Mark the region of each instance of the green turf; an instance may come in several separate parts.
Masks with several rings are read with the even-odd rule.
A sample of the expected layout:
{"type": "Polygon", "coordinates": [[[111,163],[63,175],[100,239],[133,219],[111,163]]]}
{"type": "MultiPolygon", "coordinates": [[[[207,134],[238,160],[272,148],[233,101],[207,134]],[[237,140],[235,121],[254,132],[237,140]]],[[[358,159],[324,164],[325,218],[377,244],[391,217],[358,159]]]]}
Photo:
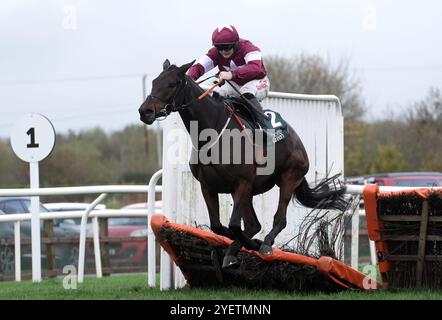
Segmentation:
{"type": "Polygon", "coordinates": [[[117,299],[132,300],[140,299],[149,300],[167,300],[172,299],[183,300],[213,300],[220,299],[227,300],[231,299],[240,300],[282,299],[287,300],[291,299],[322,300],[394,300],[412,299],[421,300],[435,299],[442,300],[442,291],[437,291],[426,289],[386,291],[370,292],[349,291],[333,294],[303,294],[287,293],[276,291],[262,291],[237,288],[233,289],[194,289],[186,288],[177,290],[161,291],[157,288],[148,288],[146,274],[137,274],[135,275],[116,275],[99,279],[92,277],[86,277],[83,283],[77,285],[77,289],[63,289],[63,278],[45,279],[40,283],[34,283],[30,281],[15,282],[11,281],[0,282],[0,300],[13,299],[44,300],[48,299],[65,300],[117,299]]]}

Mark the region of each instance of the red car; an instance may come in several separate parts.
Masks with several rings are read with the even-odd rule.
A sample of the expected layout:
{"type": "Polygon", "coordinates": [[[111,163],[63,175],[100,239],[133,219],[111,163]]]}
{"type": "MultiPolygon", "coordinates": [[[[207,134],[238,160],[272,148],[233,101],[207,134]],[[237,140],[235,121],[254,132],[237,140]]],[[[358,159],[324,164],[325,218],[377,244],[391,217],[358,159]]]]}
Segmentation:
{"type": "Polygon", "coordinates": [[[377,184],[380,186],[391,186],[414,187],[435,187],[442,186],[442,173],[438,172],[399,172],[395,173],[385,173],[369,175],[365,176],[353,177],[346,177],[346,184],[377,184]]]}
{"type": "Polygon", "coordinates": [[[442,186],[442,173],[436,172],[402,172],[398,173],[377,174],[372,176],[369,181],[371,183],[375,183],[381,186],[393,186],[416,187],[435,187],[442,186]]]}
{"type": "MultiPolygon", "coordinates": [[[[147,217],[123,217],[121,218],[109,218],[108,223],[108,237],[115,238],[114,241],[109,242],[109,255],[111,266],[142,266],[147,264],[147,217]],[[130,239],[133,237],[140,237],[140,239],[130,239]]],[[[51,203],[46,205],[53,211],[73,211],[84,210],[90,205],[87,203],[51,203]]],[[[75,231],[79,236],[79,229],[80,219],[65,219],[70,221],[69,224],[64,221],[56,221],[61,225],[66,226],[75,231]]],[[[144,202],[129,205],[122,207],[123,210],[141,209],[147,211],[147,204],[144,202]]],[[[88,263],[91,267],[94,265],[93,244],[89,243],[87,250],[88,254],[88,263]]],[[[78,264],[78,246],[72,246],[76,251],[72,254],[73,264],[78,264]]],[[[161,201],[155,201],[155,213],[161,213],[161,201]]],[[[87,236],[92,238],[92,224],[88,221],[87,228],[87,236]]],[[[96,206],[98,210],[106,209],[105,205],[96,206]]]]}
{"type": "MultiPolygon", "coordinates": [[[[143,237],[143,240],[127,239],[120,241],[110,242],[109,249],[110,260],[113,265],[147,265],[147,238],[147,218],[129,217],[123,218],[109,218],[108,229],[109,237],[143,237]]],[[[147,205],[144,201],[143,203],[136,203],[120,208],[125,210],[138,209],[145,209],[147,212],[147,205]]],[[[155,213],[161,213],[161,201],[155,201],[155,213]]]]}

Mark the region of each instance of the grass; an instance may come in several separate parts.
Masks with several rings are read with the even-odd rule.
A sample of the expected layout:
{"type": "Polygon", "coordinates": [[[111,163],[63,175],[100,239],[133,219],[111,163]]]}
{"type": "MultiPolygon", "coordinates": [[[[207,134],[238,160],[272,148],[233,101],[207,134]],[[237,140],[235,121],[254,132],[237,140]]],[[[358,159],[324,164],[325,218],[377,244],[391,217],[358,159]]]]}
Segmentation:
{"type": "Polygon", "coordinates": [[[428,289],[422,289],[368,292],[348,291],[332,294],[301,294],[272,291],[251,290],[238,288],[218,289],[197,289],[185,288],[176,290],[162,291],[158,288],[148,288],[147,283],[147,278],[145,274],[136,274],[132,275],[115,275],[98,279],[94,277],[85,277],[83,284],[77,284],[77,289],[63,289],[63,278],[44,279],[41,283],[34,283],[30,281],[15,282],[11,281],[5,282],[0,282],[0,300],[442,300],[442,292],[428,289]]]}

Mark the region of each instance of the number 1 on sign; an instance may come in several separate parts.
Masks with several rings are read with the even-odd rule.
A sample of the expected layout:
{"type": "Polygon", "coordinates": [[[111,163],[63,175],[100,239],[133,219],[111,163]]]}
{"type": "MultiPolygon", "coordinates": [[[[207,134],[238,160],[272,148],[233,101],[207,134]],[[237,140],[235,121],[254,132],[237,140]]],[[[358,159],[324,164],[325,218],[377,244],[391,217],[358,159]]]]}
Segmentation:
{"type": "Polygon", "coordinates": [[[30,142],[31,143],[27,144],[27,148],[38,148],[39,146],[39,144],[35,142],[35,128],[31,127],[26,133],[30,136],[30,142]]]}

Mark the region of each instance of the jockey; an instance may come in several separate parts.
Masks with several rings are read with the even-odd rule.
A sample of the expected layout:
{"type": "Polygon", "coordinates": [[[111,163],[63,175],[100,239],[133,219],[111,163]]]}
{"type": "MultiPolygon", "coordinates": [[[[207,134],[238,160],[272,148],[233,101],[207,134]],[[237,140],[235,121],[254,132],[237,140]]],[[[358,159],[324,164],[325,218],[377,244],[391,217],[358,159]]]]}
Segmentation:
{"type": "MultiPolygon", "coordinates": [[[[195,80],[212,69],[217,66],[219,70],[219,80],[232,80],[231,84],[249,101],[256,121],[265,129],[265,116],[260,102],[267,96],[270,85],[260,49],[248,40],[239,38],[237,30],[232,25],[224,25],[215,29],[212,34],[212,41],[213,47],[190,68],[187,72],[188,76],[195,80]]],[[[238,93],[229,85],[225,85],[217,90],[222,96],[238,96],[238,93]]]]}

